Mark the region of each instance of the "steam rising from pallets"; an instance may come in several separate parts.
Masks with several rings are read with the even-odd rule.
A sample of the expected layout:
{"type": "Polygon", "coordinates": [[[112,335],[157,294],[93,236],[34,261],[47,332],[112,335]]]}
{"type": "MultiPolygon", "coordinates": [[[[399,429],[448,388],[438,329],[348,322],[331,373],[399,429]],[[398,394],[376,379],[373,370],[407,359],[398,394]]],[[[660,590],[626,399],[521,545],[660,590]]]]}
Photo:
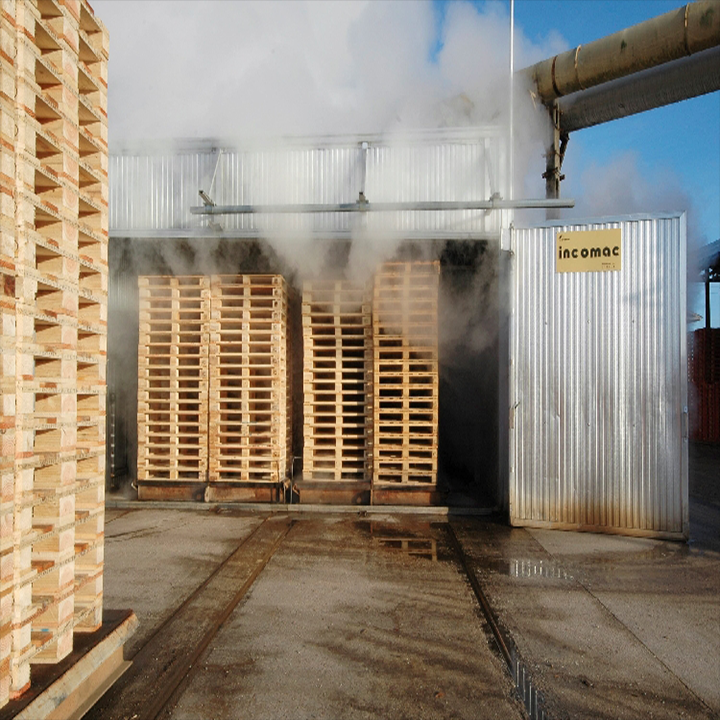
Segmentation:
{"type": "Polygon", "coordinates": [[[435,486],[437,481],[438,359],[438,296],[439,262],[385,263],[375,276],[373,302],[374,413],[373,418],[374,437],[373,478],[374,485],[435,486]]]}

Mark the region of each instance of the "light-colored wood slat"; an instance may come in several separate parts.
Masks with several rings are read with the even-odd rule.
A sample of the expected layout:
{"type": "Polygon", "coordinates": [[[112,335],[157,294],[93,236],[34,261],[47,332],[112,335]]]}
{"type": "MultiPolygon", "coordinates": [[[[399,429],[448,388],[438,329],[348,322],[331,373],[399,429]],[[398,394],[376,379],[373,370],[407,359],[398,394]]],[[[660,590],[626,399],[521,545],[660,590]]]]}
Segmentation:
{"type": "Polygon", "coordinates": [[[435,262],[401,262],[383,264],[375,276],[373,303],[373,445],[373,481],[375,485],[435,486],[437,477],[438,364],[438,292],[439,264],[435,262]]]}
{"type": "Polygon", "coordinates": [[[346,281],[318,281],[305,284],[303,289],[302,316],[304,357],[303,378],[304,398],[303,402],[304,428],[303,472],[306,479],[345,481],[370,478],[371,417],[370,413],[372,396],[369,392],[372,382],[372,315],[368,288],[358,287],[346,281]]]}

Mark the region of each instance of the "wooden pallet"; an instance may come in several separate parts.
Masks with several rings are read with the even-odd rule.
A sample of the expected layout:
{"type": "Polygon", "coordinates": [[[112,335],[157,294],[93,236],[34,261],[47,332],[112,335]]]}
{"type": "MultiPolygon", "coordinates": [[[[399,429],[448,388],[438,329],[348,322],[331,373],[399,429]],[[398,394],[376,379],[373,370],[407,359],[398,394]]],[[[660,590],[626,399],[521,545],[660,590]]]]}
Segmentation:
{"type": "Polygon", "coordinates": [[[383,264],[375,275],[373,302],[373,428],[374,436],[373,459],[373,488],[400,486],[434,488],[437,482],[438,358],[438,296],[439,262],[403,262],[383,264]]]}
{"type": "Polygon", "coordinates": [[[290,472],[292,460],[292,421],[290,357],[290,337],[288,327],[288,310],[289,296],[286,282],[280,275],[218,275],[211,278],[210,362],[209,425],[209,480],[211,484],[232,483],[277,483],[290,472]]]}
{"type": "MultiPolygon", "coordinates": [[[[55,662],[70,653],[74,628],[78,526],[88,530],[89,521],[77,502],[88,483],[86,460],[93,453],[104,458],[104,415],[107,301],[107,123],[106,118],[107,34],[83,2],[76,7],[21,1],[4,5],[1,19],[3,39],[3,86],[0,93],[0,201],[2,288],[3,338],[13,337],[11,347],[4,339],[2,380],[3,454],[1,582],[2,626],[0,630],[0,705],[25,691],[30,681],[30,663],[55,662]],[[83,47],[84,23],[94,33],[93,49],[83,47]],[[67,38],[80,38],[83,61],[67,38]],[[9,655],[5,625],[6,618],[11,624],[9,655]],[[67,71],[73,63],[79,67],[78,73],[67,71]]],[[[102,544],[102,516],[104,509],[102,502],[94,509],[95,544],[102,544]]],[[[95,482],[104,485],[103,465],[95,466],[95,482]]]]}
{"type": "Polygon", "coordinates": [[[199,276],[182,276],[174,277],[154,276],[138,278],[140,305],[140,327],[138,361],[138,482],[177,481],[196,482],[205,480],[208,466],[207,415],[208,396],[209,278],[199,276]]]}
{"type": "Polygon", "coordinates": [[[347,481],[368,480],[371,472],[370,457],[372,445],[371,403],[372,367],[371,332],[371,309],[368,290],[343,280],[307,282],[304,286],[302,300],[302,318],[304,353],[303,370],[303,439],[303,475],[306,481],[347,481]]]}

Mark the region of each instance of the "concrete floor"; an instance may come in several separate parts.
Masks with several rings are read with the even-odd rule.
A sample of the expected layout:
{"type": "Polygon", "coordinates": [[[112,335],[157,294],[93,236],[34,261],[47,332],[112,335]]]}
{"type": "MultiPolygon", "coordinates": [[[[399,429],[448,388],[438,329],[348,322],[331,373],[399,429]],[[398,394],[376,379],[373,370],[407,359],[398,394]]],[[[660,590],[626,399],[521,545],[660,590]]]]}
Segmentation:
{"type": "Polygon", "coordinates": [[[184,510],[134,503],[106,511],[105,608],[133,608],[141,624],[125,650],[133,666],[89,713],[88,720],[214,720],[254,718],[527,718],[527,714],[466,574],[478,580],[501,630],[528,673],[550,718],[720,718],[720,505],[715,501],[719,466],[711,461],[691,464],[691,541],[687,543],[555,531],[512,529],[488,518],[366,513],[268,513],[187,506],[184,510]]]}

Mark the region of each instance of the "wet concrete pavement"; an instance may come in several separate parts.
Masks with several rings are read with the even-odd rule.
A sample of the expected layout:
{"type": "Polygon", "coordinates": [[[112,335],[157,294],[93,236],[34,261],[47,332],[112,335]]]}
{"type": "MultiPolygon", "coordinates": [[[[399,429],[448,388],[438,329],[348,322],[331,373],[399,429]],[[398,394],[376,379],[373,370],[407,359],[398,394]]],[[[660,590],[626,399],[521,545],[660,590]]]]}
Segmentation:
{"type": "Polygon", "coordinates": [[[106,513],[106,608],[134,608],[141,626],[127,650],[135,665],[87,717],[192,720],[204,718],[519,718],[527,716],[451,539],[450,527],[501,628],[515,646],[551,718],[708,718],[720,716],[720,511],[713,505],[693,506],[697,539],[689,544],[577,533],[512,529],[486,518],[364,513],[279,513],[273,516],[244,510],[171,509],[131,503],[106,513]],[[177,690],[152,703],[142,702],[162,678],[161,686],[180,678],[177,690]],[[278,534],[276,546],[252,549],[262,532],[278,534]],[[240,563],[222,586],[228,556],[240,563]],[[202,645],[198,653],[182,658],[188,647],[202,645]],[[247,591],[232,594],[232,582],[247,591]]]}
{"type": "Polygon", "coordinates": [[[331,517],[317,517],[298,520],[242,605],[218,634],[171,717],[180,720],[203,718],[424,718],[455,717],[522,718],[522,713],[500,659],[492,651],[475,610],[474,597],[444,547],[443,528],[420,522],[391,519],[360,521],[331,517]]]}
{"type": "Polygon", "coordinates": [[[241,517],[203,512],[182,512],[146,507],[139,511],[111,510],[106,511],[104,598],[105,607],[132,609],[141,621],[137,631],[125,647],[126,657],[134,656],[152,634],[200,584],[237,546],[238,542],[262,522],[263,516],[247,514],[241,517]]]}
{"type": "Polygon", "coordinates": [[[550,718],[710,718],[720,716],[720,574],[720,554],[711,549],[664,541],[540,530],[523,530],[459,521],[457,531],[473,567],[498,618],[508,632],[529,669],[535,686],[542,695],[550,718]]]}

